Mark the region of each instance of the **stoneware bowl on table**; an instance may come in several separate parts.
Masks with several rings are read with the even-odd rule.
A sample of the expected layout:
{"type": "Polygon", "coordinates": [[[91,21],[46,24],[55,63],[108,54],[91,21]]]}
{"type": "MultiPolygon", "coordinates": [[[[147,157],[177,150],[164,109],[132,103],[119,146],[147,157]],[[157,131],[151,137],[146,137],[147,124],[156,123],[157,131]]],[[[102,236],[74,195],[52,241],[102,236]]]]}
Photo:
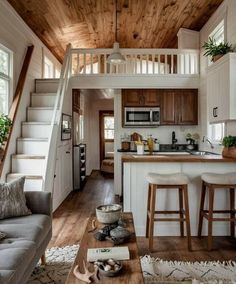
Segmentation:
{"type": "Polygon", "coordinates": [[[116,222],[120,219],[121,215],[122,208],[121,205],[117,204],[110,204],[106,205],[101,205],[96,208],[96,213],[97,219],[100,223],[107,224],[111,224],[116,222]]]}
{"type": "Polygon", "coordinates": [[[122,265],[121,262],[113,259],[109,259],[107,260],[99,260],[94,263],[94,265],[98,267],[99,271],[99,274],[100,272],[102,276],[103,275],[107,277],[114,277],[118,275],[122,269],[122,265]]]}

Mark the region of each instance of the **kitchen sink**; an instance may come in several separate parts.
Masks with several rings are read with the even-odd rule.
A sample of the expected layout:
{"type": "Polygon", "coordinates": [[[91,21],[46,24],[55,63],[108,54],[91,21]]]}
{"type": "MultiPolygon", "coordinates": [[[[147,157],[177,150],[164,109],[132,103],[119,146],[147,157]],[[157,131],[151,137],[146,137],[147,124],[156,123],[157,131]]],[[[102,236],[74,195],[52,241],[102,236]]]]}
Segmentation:
{"type": "Polygon", "coordinates": [[[199,156],[212,155],[219,155],[219,154],[211,152],[205,151],[191,151],[190,154],[199,156]]]}
{"type": "Polygon", "coordinates": [[[155,152],[152,154],[147,154],[139,155],[135,154],[137,155],[131,155],[135,158],[148,158],[146,157],[154,158],[159,156],[163,157],[164,156],[179,155],[190,155],[190,153],[188,152],[155,152]]]}

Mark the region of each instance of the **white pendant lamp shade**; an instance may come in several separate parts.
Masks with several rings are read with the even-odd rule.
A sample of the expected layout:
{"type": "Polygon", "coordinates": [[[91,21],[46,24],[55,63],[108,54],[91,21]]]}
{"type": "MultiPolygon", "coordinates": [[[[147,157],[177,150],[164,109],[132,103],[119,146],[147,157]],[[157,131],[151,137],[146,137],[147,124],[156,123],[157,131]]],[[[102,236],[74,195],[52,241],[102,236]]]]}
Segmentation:
{"type": "Polygon", "coordinates": [[[111,54],[109,55],[107,59],[108,63],[119,64],[124,63],[125,61],[125,60],[124,56],[120,53],[119,44],[118,42],[115,42],[113,46],[113,50],[111,54]]]}

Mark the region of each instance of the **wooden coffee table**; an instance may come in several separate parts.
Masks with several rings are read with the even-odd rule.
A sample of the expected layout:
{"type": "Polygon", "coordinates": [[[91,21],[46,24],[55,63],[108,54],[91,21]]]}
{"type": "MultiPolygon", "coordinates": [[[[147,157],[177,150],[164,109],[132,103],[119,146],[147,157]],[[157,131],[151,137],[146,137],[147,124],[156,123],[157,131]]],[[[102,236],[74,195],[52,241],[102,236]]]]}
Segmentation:
{"type": "MultiPolygon", "coordinates": [[[[130,260],[122,261],[123,268],[119,276],[113,277],[105,277],[99,274],[100,282],[98,283],[111,284],[140,284],[144,283],[144,282],[138,251],[133,221],[132,213],[124,213],[123,216],[124,221],[128,224],[126,228],[131,232],[134,233],[129,242],[119,245],[122,246],[128,246],[130,253],[130,260]]],[[[90,217],[87,224],[86,229],[81,242],[80,247],[74,262],[67,278],[66,284],[84,284],[85,282],[79,280],[74,276],[73,271],[74,268],[78,263],[80,272],[84,272],[83,265],[83,260],[87,261],[87,249],[91,248],[112,247],[112,243],[108,241],[97,241],[94,237],[94,232],[88,232],[92,227],[92,221],[96,217],[90,217]]],[[[105,226],[104,224],[100,224],[97,220],[96,225],[99,229],[105,226]]],[[[89,265],[89,270],[93,272],[94,267],[91,262],[89,265]]]]}

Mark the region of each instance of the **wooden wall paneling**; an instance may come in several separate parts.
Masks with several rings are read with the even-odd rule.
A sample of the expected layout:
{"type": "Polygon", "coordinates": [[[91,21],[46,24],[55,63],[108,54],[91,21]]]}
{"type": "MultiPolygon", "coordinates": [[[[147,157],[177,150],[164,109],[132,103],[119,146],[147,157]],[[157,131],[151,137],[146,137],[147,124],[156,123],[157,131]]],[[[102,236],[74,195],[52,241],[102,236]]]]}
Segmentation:
{"type": "MultiPolygon", "coordinates": [[[[115,40],[114,16],[116,11],[115,6],[116,0],[100,0],[92,1],[82,0],[58,1],[44,0],[39,1],[31,0],[8,0],[15,10],[42,41],[62,63],[67,43],[71,43],[74,48],[111,48],[115,40]]],[[[172,48],[177,46],[177,32],[182,27],[199,31],[222,2],[224,0],[210,0],[206,1],[192,0],[168,0],[164,1],[142,0],[117,0],[117,39],[122,48],[172,48]]]]}

